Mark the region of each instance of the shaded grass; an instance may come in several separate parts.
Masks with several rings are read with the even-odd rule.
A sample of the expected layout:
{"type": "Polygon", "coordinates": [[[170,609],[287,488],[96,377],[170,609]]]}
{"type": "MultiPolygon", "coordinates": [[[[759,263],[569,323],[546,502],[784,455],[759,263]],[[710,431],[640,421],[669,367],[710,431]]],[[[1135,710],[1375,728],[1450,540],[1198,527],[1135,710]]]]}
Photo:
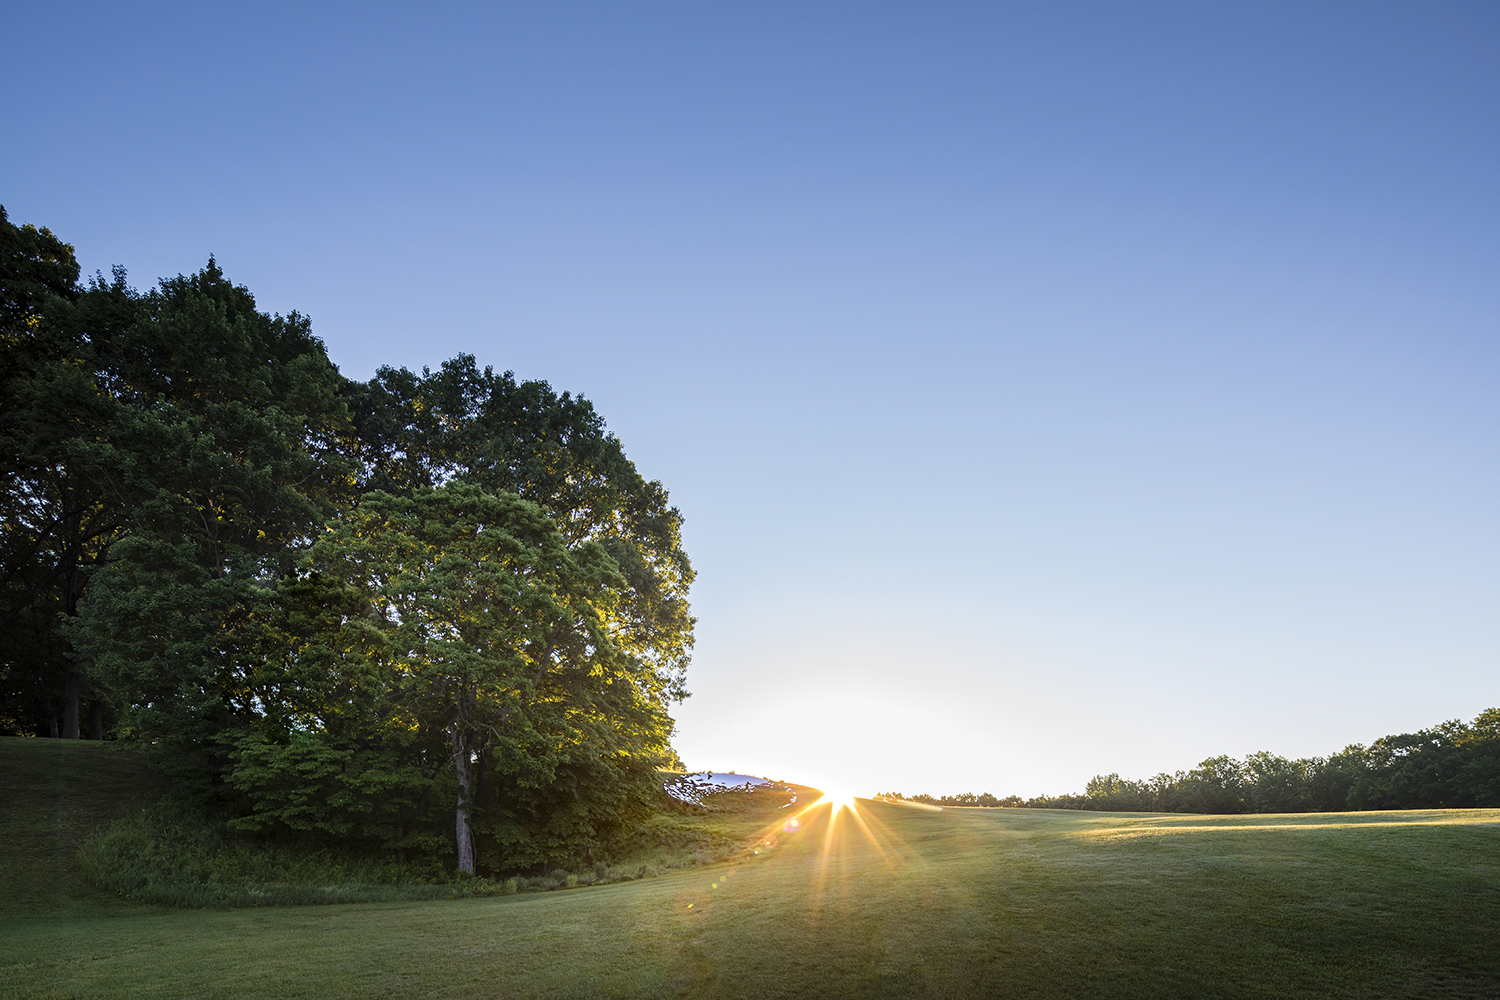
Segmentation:
{"type": "Polygon", "coordinates": [[[770,790],[719,793],[710,808],[682,807],[653,816],[636,831],[622,859],[578,872],[555,870],[529,877],[463,879],[436,861],[420,865],[228,836],[190,809],[157,799],[165,791],[165,781],[148,767],[146,753],[114,744],[82,741],[0,738],[0,782],[9,851],[0,867],[0,917],[52,912],[93,912],[124,901],[190,908],[222,908],[453,899],[550,890],[636,879],[733,857],[792,793],[770,790]]]}
{"type": "Polygon", "coordinates": [[[372,858],[341,856],[338,852],[228,839],[205,819],[165,802],[114,821],[106,831],[84,841],[76,860],[91,883],[134,901],[173,906],[219,908],[276,905],[308,905],[497,895],[516,891],[516,885],[484,878],[465,879],[444,871],[440,864],[408,865],[372,858]]]}
{"type": "Polygon", "coordinates": [[[199,815],[165,802],[114,821],[105,832],[87,839],[78,853],[79,864],[92,883],[135,901],[171,906],[221,908],[463,898],[552,890],[628,880],[721,861],[739,852],[788,793],[721,793],[718,807],[671,809],[651,817],[637,830],[625,859],[612,865],[602,861],[581,872],[555,868],[542,874],[496,878],[462,876],[435,859],[419,864],[230,836],[199,815]]]}
{"type": "MultiPolygon", "coordinates": [[[[116,915],[18,918],[0,925],[0,997],[364,997],[1495,997],[1500,985],[1500,810],[1235,817],[1100,814],[1036,810],[921,810],[861,801],[870,835],[843,812],[830,833],[827,807],[805,814],[800,832],[772,831],[776,844],[724,863],[623,884],[482,899],[232,911],[111,911],[116,915]]],[[[733,816],[689,818],[732,826],[733,816]]]]}
{"type": "Polygon", "coordinates": [[[164,782],[146,767],[144,754],[104,742],[0,737],[0,844],[5,852],[0,866],[0,918],[21,914],[91,912],[115,902],[114,895],[90,884],[78,862],[77,852],[87,838],[103,830],[112,820],[155,801],[164,791],[164,782]]]}

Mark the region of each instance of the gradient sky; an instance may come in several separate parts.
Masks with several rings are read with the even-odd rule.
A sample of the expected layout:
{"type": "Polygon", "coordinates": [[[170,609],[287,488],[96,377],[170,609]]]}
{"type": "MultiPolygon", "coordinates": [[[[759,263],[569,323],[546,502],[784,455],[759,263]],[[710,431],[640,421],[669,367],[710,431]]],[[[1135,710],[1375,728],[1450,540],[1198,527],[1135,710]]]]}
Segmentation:
{"type": "Polygon", "coordinates": [[[123,263],[138,286],[201,267],[210,253],[269,310],[306,312],[344,373],[364,379],[379,365],[432,366],[457,353],[591,397],[645,475],[663,481],[685,516],[699,638],[676,743],[687,764],[875,790],[1038,794],[1078,790],[1098,771],[1142,777],[1222,753],[1312,755],[1500,706],[1500,392],[1500,7],[1490,3],[1001,4],[745,3],[471,5],[74,4],[0,0],[0,204],[74,243],[87,272],[123,263]]]}

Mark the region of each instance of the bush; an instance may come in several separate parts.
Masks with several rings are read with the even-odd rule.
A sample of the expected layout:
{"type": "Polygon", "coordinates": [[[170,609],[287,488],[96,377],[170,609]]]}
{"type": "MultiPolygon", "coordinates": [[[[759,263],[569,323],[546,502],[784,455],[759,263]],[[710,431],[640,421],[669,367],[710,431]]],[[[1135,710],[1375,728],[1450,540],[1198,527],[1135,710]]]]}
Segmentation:
{"type": "Polygon", "coordinates": [[[93,883],[126,897],[162,905],[192,907],[234,907],[447,898],[492,895],[507,892],[505,885],[482,878],[459,880],[436,863],[404,864],[377,858],[346,857],[327,850],[297,850],[273,844],[229,839],[204,819],[166,805],[159,805],[117,822],[82,846],[79,857],[85,874],[93,883]]]}

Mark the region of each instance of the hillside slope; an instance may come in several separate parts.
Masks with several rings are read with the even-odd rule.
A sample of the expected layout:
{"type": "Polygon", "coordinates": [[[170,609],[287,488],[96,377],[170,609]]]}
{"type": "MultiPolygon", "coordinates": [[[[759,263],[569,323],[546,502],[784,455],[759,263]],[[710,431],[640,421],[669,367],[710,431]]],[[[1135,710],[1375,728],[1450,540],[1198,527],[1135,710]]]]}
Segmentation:
{"type": "Polygon", "coordinates": [[[926,811],[861,801],[859,818],[845,812],[831,830],[827,806],[785,820],[736,861],[617,885],[469,900],[221,911],[156,910],[123,917],[11,922],[0,936],[0,1000],[87,997],[323,998],[332,997],[510,998],[691,996],[724,998],[1067,997],[1237,998],[1496,997],[1500,988],[1500,810],[1231,817],[1099,814],[1010,809],[926,811]]]}
{"type": "MultiPolygon", "coordinates": [[[[160,798],[166,786],[161,776],[149,767],[145,753],[109,743],[0,737],[0,832],[6,849],[0,852],[0,919],[125,912],[148,900],[169,905],[266,905],[277,902],[332,902],[331,883],[340,886],[339,900],[425,897],[492,893],[496,884],[430,887],[414,883],[401,888],[357,885],[360,875],[313,863],[290,852],[258,854],[255,848],[216,857],[157,855],[150,863],[164,883],[155,894],[118,886],[131,902],[86,880],[78,850],[92,835],[160,798]],[[249,883],[204,881],[203,864],[211,865],[216,880],[235,875],[237,861],[257,871],[249,883]],[[280,870],[267,882],[263,869],[290,860],[295,870],[280,870]]],[[[578,876],[583,881],[614,881],[719,861],[742,850],[788,799],[817,797],[812,789],[766,784],[760,793],[719,792],[712,807],[685,806],[661,811],[638,828],[602,877],[591,871],[578,876]]]]}
{"type": "Polygon", "coordinates": [[[164,788],[161,779],[146,766],[144,754],[101,742],[0,737],[0,842],[0,918],[72,914],[125,905],[86,882],[78,865],[77,850],[86,838],[111,821],[157,799],[164,788]]]}

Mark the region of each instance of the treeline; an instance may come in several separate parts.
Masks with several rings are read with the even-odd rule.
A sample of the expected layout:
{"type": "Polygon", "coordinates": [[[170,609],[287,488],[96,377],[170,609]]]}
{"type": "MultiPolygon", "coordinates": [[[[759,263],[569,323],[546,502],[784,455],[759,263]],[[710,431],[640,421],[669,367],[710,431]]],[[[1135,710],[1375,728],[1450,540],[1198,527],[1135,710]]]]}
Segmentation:
{"type": "Polygon", "coordinates": [[[1420,732],[1382,737],[1368,746],[1352,745],[1330,756],[1292,760],[1263,751],[1239,760],[1223,755],[1205,760],[1193,769],[1140,780],[1123,779],[1116,773],[1094,776],[1081,794],[998,799],[989,793],[937,797],[884,792],[876,798],[944,806],[1056,808],[1127,812],[1244,813],[1322,812],[1397,809],[1500,807],[1500,709],[1488,709],[1468,724],[1454,720],[1420,732]]]}
{"type": "Polygon", "coordinates": [[[267,315],[214,264],[140,293],[119,269],[81,284],[73,248],[44,228],[12,225],[0,207],[0,734],[126,740],[152,747],[177,784],[241,834],[404,860],[438,860],[467,873],[590,860],[660,796],[654,769],[671,758],[669,704],[682,698],[694,627],[686,599],[693,572],[680,543],[681,518],[661,484],[641,477],[588,401],[456,357],[435,371],[382,368],[366,383],[341,376],[303,315],[267,315]]]}
{"type": "Polygon", "coordinates": [[[955,795],[935,796],[924,793],[909,795],[897,792],[880,792],[871,797],[878,800],[892,802],[910,802],[937,807],[952,806],[956,807],[1015,808],[1027,805],[1026,801],[1014,795],[1001,799],[990,793],[960,793],[955,795]]]}

